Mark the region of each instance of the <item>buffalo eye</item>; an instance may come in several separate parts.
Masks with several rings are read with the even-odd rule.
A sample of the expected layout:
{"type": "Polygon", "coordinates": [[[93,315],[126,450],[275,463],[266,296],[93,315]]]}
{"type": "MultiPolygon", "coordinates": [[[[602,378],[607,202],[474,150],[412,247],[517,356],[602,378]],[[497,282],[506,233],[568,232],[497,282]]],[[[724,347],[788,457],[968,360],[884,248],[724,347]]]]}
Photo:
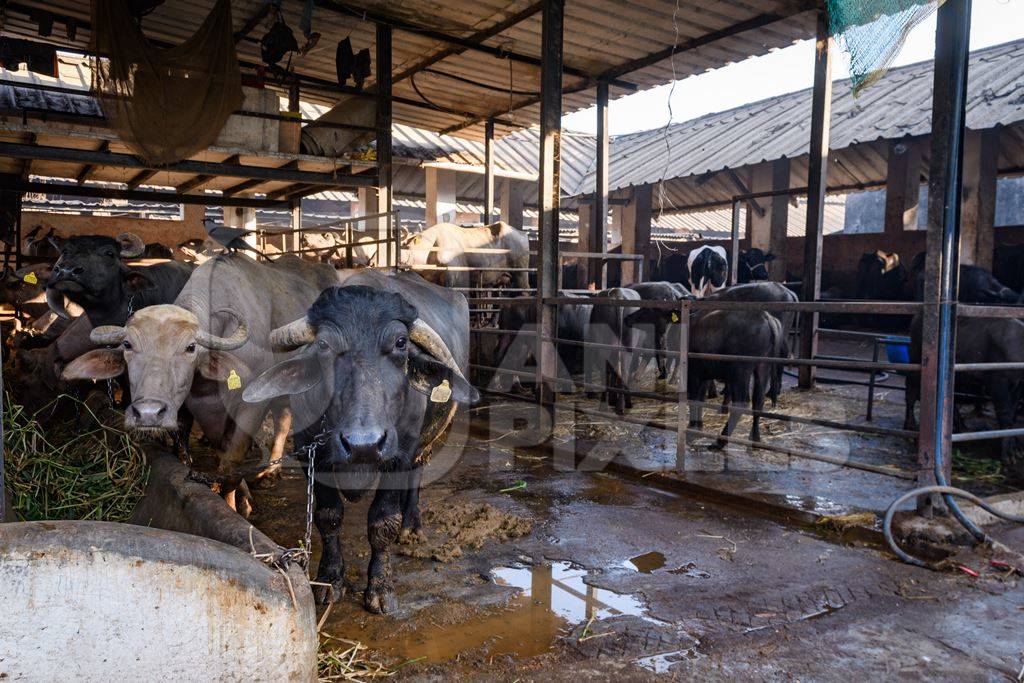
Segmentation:
{"type": "Polygon", "coordinates": [[[395,342],[395,348],[399,350],[404,350],[407,345],[407,338],[404,336],[399,336],[395,342]]]}
{"type": "Polygon", "coordinates": [[[131,343],[126,340],[122,342],[122,346],[124,350],[130,350],[133,348],[131,343]]]}
{"type": "Polygon", "coordinates": [[[193,342],[187,345],[185,351],[190,354],[195,352],[196,350],[196,344],[197,343],[193,342]]]}
{"type": "Polygon", "coordinates": [[[326,341],[325,341],[321,339],[317,341],[317,346],[320,350],[325,351],[329,350],[329,346],[326,341]]]}

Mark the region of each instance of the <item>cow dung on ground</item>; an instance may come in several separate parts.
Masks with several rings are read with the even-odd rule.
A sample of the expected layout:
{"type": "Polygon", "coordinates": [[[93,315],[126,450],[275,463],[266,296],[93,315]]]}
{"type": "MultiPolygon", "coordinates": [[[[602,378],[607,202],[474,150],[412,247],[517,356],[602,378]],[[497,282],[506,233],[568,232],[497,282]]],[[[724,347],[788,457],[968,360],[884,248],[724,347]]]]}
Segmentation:
{"type": "Polygon", "coordinates": [[[461,504],[439,506],[429,505],[423,510],[422,517],[427,536],[406,535],[395,550],[401,555],[446,563],[462,556],[463,548],[478,550],[489,540],[500,542],[527,535],[532,529],[533,524],[531,520],[508,513],[488,504],[461,504]]]}

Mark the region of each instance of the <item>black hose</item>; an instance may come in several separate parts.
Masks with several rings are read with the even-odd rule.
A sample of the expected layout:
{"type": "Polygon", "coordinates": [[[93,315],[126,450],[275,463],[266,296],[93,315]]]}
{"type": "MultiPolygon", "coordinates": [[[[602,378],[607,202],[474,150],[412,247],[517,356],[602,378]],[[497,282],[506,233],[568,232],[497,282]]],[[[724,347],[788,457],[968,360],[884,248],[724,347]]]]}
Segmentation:
{"type": "MultiPolygon", "coordinates": [[[[902,560],[907,563],[926,568],[932,568],[934,566],[910,555],[900,548],[893,537],[891,527],[893,518],[898,507],[908,500],[923,495],[933,493],[941,493],[945,501],[955,496],[963,498],[973,503],[988,513],[1000,519],[1019,524],[1024,524],[1024,517],[999,511],[979,497],[964,490],[946,485],[932,485],[915,489],[906,493],[894,501],[887,510],[883,522],[883,532],[890,549],[902,560]]],[[[991,543],[993,539],[979,529],[981,536],[978,540],[987,543],[991,543]]]]}

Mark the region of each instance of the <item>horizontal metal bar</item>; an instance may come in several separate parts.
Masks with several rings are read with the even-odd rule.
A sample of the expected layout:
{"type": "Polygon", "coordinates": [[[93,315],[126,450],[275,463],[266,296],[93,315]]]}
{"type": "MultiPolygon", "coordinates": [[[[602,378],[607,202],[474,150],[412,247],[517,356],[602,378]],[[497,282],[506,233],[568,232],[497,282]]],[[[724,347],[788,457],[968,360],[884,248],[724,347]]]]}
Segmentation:
{"type": "Polygon", "coordinates": [[[954,365],[954,370],[960,372],[978,372],[1008,370],[1024,370],[1024,362],[983,362],[981,363],[958,363],[954,365]]]}
{"type": "Polygon", "coordinates": [[[285,228],[274,230],[266,230],[265,232],[281,235],[311,232],[334,232],[338,226],[344,226],[350,224],[362,222],[366,220],[381,218],[391,216],[398,216],[400,212],[396,209],[388,212],[384,212],[341,218],[322,224],[314,226],[298,228],[285,228]]]}
{"type": "Polygon", "coordinates": [[[958,304],[956,309],[958,317],[967,318],[1024,318],[1024,306],[1018,306],[992,305],[958,304]]]}
{"type": "Polygon", "coordinates": [[[536,336],[537,332],[524,330],[520,331],[511,331],[502,329],[486,327],[488,328],[470,328],[470,333],[477,333],[498,334],[502,335],[507,334],[514,334],[526,336],[536,336]]]}
{"type": "Polygon", "coordinates": [[[971,432],[958,433],[952,434],[952,442],[966,442],[1022,436],[1024,436],[1024,428],[1014,428],[1010,429],[1001,429],[971,432]]]}
{"type": "Polygon", "coordinates": [[[184,173],[224,176],[284,182],[299,182],[316,185],[368,187],[377,185],[376,174],[356,175],[306,171],[291,169],[263,167],[192,160],[187,160],[163,166],[149,164],[130,154],[83,149],[54,147],[7,142],[0,142],[0,155],[22,159],[54,161],[184,173]]]}
{"type": "Polygon", "coordinates": [[[469,368],[477,370],[483,370],[508,375],[527,378],[532,381],[536,381],[537,375],[535,372],[528,372],[496,367],[480,364],[470,363],[469,368]]]}

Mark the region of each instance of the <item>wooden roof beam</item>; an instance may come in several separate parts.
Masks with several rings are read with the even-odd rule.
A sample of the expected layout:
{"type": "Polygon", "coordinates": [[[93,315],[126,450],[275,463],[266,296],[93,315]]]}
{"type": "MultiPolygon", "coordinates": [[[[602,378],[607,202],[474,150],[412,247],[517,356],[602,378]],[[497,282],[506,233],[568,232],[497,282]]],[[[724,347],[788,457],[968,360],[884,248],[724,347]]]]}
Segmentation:
{"type": "Polygon", "coordinates": [[[153,169],[147,169],[141,171],[128,180],[126,184],[129,189],[137,189],[142,184],[147,181],[158,173],[158,171],[153,169]]]}
{"type": "MultiPolygon", "coordinates": [[[[85,164],[76,177],[77,184],[82,185],[94,169],[96,167],[92,164],[85,164]]],[[[104,140],[99,146],[96,151],[102,153],[108,152],[110,147],[110,141],[104,140]]]]}
{"type": "MultiPolygon", "coordinates": [[[[175,188],[177,192],[183,194],[197,189],[215,179],[218,176],[210,174],[198,174],[175,188]]],[[[234,165],[239,163],[240,157],[236,154],[224,159],[221,163],[234,165]]]]}

